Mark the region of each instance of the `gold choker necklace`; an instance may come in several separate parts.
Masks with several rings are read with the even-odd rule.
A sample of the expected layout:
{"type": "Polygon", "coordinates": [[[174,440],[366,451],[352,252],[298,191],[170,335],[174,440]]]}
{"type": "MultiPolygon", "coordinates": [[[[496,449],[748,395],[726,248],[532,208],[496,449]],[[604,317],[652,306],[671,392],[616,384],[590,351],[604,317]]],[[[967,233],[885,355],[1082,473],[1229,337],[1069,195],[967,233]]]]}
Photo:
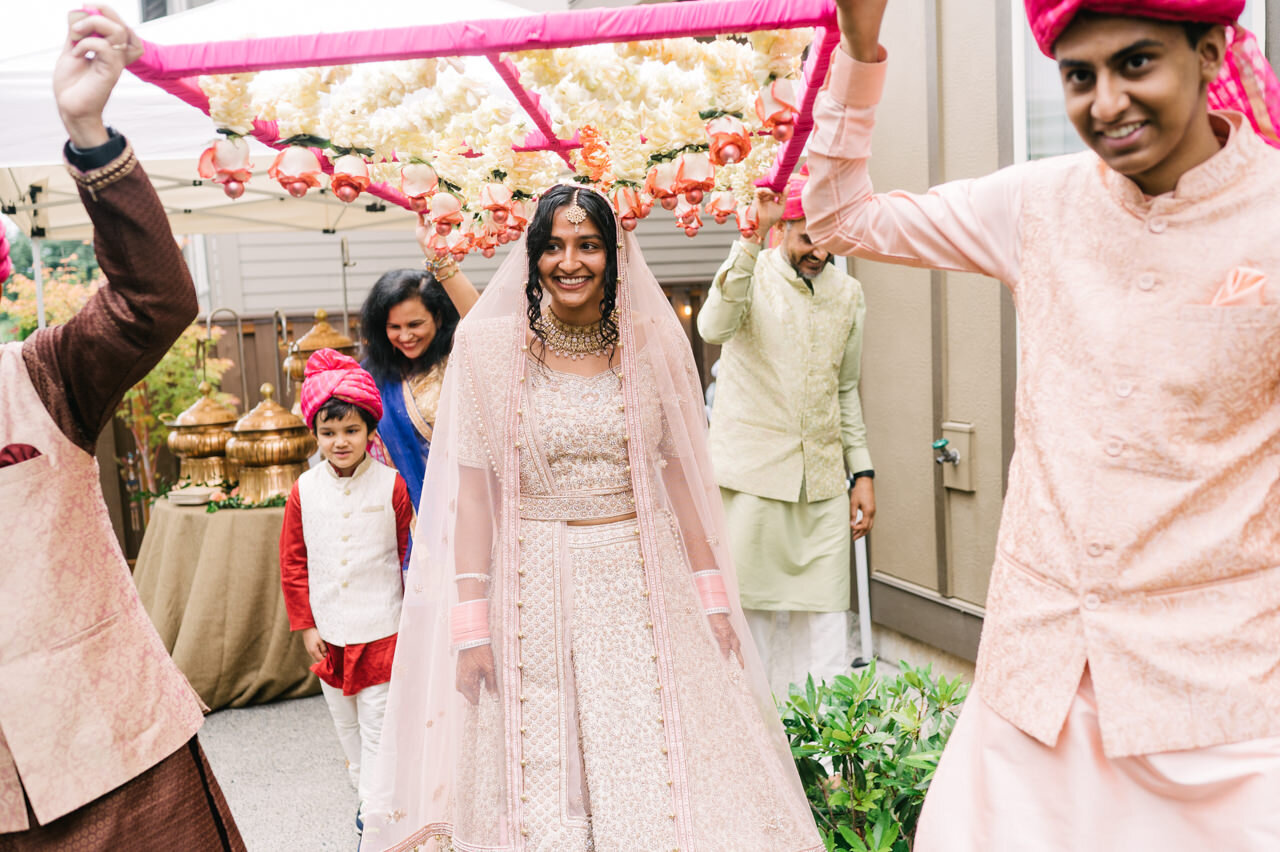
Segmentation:
{"type": "Polygon", "coordinates": [[[535,324],[536,330],[540,332],[547,349],[557,356],[568,359],[579,360],[591,355],[601,356],[605,354],[606,346],[601,321],[582,326],[569,324],[560,319],[549,308],[544,308],[535,324]]]}

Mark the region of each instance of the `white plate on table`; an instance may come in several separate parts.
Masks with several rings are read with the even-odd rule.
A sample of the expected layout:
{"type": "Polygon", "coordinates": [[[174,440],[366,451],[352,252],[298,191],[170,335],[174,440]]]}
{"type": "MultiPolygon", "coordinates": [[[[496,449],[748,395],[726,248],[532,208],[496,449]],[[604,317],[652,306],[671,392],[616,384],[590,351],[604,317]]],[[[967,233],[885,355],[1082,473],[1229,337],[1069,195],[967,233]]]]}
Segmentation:
{"type": "Polygon", "coordinates": [[[207,487],[190,487],[171,490],[167,495],[168,501],[178,506],[195,506],[208,504],[215,489],[207,487]]]}

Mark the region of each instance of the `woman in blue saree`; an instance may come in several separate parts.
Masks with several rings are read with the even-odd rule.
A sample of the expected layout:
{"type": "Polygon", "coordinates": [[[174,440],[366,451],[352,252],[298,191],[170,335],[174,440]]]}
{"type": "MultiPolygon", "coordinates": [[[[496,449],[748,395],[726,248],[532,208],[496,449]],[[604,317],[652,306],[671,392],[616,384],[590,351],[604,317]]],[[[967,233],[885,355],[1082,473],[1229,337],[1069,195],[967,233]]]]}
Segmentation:
{"type": "Polygon", "coordinates": [[[418,505],[444,373],[457,324],[476,302],[480,294],[451,258],[437,260],[425,242],[433,231],[420,220],[416,235],[426,257],[423,270],[397,269],[381,275],[362,306],[362,328],[366,344],[364,366],[374,376],[384,404],[384,412],[370,453],[398,470],[408,486],[414,506],[418,505]]]}

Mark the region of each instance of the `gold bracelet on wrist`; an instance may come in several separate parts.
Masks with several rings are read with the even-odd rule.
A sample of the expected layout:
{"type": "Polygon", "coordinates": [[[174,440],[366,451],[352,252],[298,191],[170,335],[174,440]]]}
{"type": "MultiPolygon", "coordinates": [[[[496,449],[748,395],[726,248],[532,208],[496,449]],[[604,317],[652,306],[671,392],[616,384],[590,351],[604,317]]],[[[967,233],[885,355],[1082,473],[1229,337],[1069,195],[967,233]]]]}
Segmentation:
{"type": "Polygon", "coordinates": [[[459,265],[449,254],[443,257],[431,258],[424,258],[422,267],[438,281],[442,281],[456,275],[459,270],[459,265]]]}

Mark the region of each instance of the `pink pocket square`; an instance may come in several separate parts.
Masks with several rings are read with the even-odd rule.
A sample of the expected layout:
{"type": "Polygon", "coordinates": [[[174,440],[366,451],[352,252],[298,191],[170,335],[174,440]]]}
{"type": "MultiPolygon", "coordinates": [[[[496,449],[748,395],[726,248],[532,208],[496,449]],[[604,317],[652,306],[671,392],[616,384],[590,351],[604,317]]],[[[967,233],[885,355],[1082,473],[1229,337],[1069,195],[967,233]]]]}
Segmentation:
{"type": "Polygon", "coordinates": [[[1268,277],[1261,271],[1248,267],[1235,267],[1212,298],[1209,305],[1218,307],[1239,306],[1251,307],[1264,305],[1266,301],[1264,295],[1268,277]]]}

